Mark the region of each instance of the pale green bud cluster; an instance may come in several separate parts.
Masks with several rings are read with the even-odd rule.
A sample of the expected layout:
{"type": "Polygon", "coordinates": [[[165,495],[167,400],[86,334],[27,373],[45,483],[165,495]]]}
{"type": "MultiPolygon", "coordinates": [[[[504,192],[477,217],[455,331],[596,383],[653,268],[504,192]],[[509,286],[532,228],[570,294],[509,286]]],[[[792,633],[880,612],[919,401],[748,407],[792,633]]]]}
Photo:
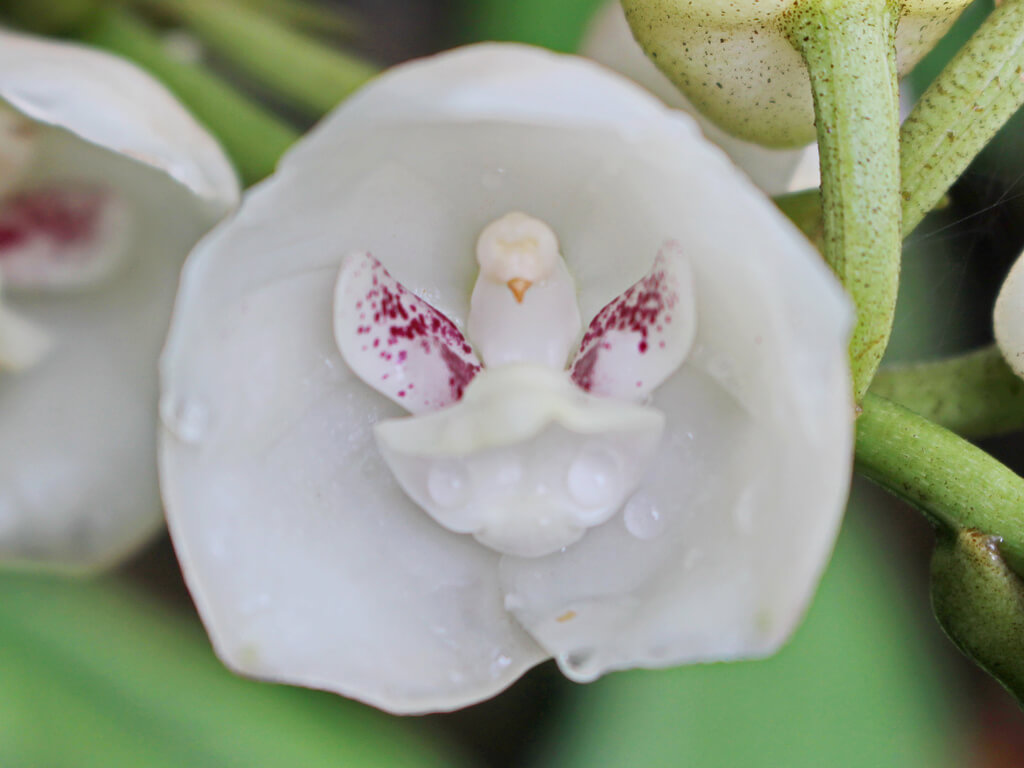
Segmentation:
{"type": "MultiPolygon", "coordinates": [[[[650,57],[700,111],[726,131],[743,139],[774,147],[797,147],[815,139],[813,102],[807,69],[802,56],[790,40],[809,3],[793,0],[621,0],[633,33],[650,57]]],[[[939,41],[970,0],[893,0],[901,14],[896,36],[898,71],[905,74],[939,41]]]]}

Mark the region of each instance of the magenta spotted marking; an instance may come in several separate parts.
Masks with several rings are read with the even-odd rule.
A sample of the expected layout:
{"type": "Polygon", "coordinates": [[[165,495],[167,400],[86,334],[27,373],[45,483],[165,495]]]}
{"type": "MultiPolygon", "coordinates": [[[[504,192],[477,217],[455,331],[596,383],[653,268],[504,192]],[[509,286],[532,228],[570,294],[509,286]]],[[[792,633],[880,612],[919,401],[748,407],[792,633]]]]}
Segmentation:
{"type": "Polygon", "coordinates": [[[377,259],[368,253],[351,256],[343,267],[336,299],[336,333],[343,356],[351,368],[368,384],[413,412],[437,410],[458,401],[473,378],[481,369],[481,365],[464,335],[450,319],[396,281],[377,259]]]}
{"type": "MultiPolygon", "coordinates": [[[[669,273],[665,256],[660,252],[649,273],[602,309],[591,322],[582,340],[572,367],[572,380],[585,391],[591,391],[595,387],[594,374],[601,353],[625,345],[633,345],[638,356],[646,355],[654,343],[660,350],[666,347],[663,336],[671,331],[672,317],[669,312],[675,308],[679,300],[675,281],[669,273]]],[[[643,382],[638,380],[636,387],[642,386],[643,382]]]]}
{"type": "MultiPolygon", "coordinates": [[[[0,258],[21,248],[34,239],[43,238],[62,246],[88,242],[95,237],[98,223],[108,199],[108,193],[100,188],[85,186],[63,186],[42,188],[21,192],[5,200],[0,208],[0,258]]],[[[87,252],[74,249],[59,249],[54,254],[68,256],[87,252]]]]}

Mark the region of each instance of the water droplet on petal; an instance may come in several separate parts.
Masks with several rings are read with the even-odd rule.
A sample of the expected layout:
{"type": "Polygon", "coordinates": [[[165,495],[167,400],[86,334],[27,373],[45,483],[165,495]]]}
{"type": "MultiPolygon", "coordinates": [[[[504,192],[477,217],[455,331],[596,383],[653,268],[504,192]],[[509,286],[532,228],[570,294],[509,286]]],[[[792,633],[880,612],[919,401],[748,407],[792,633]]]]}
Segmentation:
{"type": "Polygon", "coordinates": [[[483,174],[481,178],[481,185],[486,189],[492,191],[499,189],[503,185],[506,174],[506,170],[500,167],[488,171],[483,174]]]}
{"type": "Polygon", "coordinates": [[[518,484],[521,480],[523,475],[523,468],[521,463],[518,458],[510,457],[501,461],[494,471],[494,480],[498,485],[505,486],[510,486],[518,484]]]}
{"type": "Polygon", "coordinates": [[[570,494],[576,502],[585,507],[596,507],[608,504],[615,499],[620,483],[620,470],[615,456],[607,450],[599,449],[585,449],[571,464],[568,472],[567,485],[570,494]]]}
{"type": "Polygon", "coordinates": [[[209,410],[200,402],[186,398],[180,398],[168,395],[161,400],[160,407],[161,418],[166,428],[176,437],[184,443],[193,445],[200,444],[205,438],[209,430],[210,418],[209,410]]]}
{"type": "Polygon", "coordinates": [[[628,532],[638,539],[649,540],[657,537],[664,531],[666,524],[664,517],[652,498],[647,493],[640,491],[632,496],[626,504],[623,513],[624,524],[628,532]]]}
{"type": "Polygon", "coordinates": [[[512,611],[517,609],[523,607],[524,603],[523,599],[519,595],[513,594],[507,594],[504,599],[504,606],[505,610],[512,611]]]}
{"type": "Polygon", "coordinates": [[[593,663],[595,655],[594,649],[583,648],[559,655],[559,662],[569,677],[578,682],[584,682],[591,681],[600,676],[600,671],[593,663]]]}
{"type": "Polygon", "coordinates": [[[469,479],[464,467],[454,462],[441,462],[433,466],[429,472],[427,483],[427,490],[432,500],[440,506],[450,508],[460,506],[468,500],[469,494],[469,479]]]}
{"type": "Polygon", "coordinates": [[[500,653],[491,663],[490,670],[492,677],[498,678],[512,663],[512,658],[504,653],[500,653]]]}

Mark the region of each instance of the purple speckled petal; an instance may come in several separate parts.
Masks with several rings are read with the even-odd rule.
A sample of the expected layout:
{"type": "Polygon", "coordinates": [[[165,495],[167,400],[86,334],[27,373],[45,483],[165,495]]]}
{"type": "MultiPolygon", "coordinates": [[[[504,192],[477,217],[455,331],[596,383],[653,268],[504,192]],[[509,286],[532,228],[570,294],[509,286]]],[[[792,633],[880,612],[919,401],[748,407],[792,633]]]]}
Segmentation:
{"type": "Polygon", "coordinates": [[[692,274],[689,263],[677,243],[671,242],[664,246],[646,275],[603,308],[590,323],[571,366],[571,378],[581,388],[593,394],[626,399],[639,399],[647,396],[682,364],[692,346],[696,330],[696,316],[692,274]]]}
{"type": "Polygon", "coordinates": [[[449,318],[404,287],[370,253],[354,253],[344,260],[336,286],[334,309],[335,337],[344,360],[365,383],[412,413],[422,413],[441,409],[459,400],[466,386],[482,366],[462,332],[449,318]]]}

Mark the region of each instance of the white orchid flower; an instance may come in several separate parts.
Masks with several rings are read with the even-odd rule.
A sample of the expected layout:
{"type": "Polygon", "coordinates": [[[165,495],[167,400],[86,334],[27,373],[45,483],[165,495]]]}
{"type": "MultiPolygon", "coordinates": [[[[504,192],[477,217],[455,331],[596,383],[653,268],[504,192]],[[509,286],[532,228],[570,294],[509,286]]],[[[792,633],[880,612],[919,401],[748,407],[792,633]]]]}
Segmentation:
{"type": "Polygon", "coordinates": [[[157,529],[162,521],[156,474],[156,363],[170,314],[180,265],[200,234],[237,202],[239,184],[218,145],[159,84],[127,62],[88,48],[0,31],[0,482],[0,563],[89,570],[111,563],[134,549],[157,529]]]}
{"type": "Polygon", "coordinates": [[[607,670],[759,656],[776,650],[800,618],[831,549],[850,480],[853,409],[846,352],[852,313],[842,290],[808,243],[685,115],[587,59],[492,43],[396,67],[349,100],[286,156],[274,177],[249,193],[238,214],[202,241],[187,264],[163,364],[161,477],[171,532],[195,600],[222,659],[245,674],[340,692],[395,712],[445,711],[489,697],[549,656],[574,680],[592,680],[607,670]]]}
{"type": "Polygon", "coordinates": [[[734,137],[700,113],[673,83],[650,61],[634,38],[619,0],[610,0],[596,13],[587,30],[580,50],[582,54],[634,80],[662,99],[669,106],[684,110],[695,117],[705,135],[724,150],[766,194],[774,195],[816,187],[820,184],[817,144],[794,148],[772,148],[734,137]]]}

